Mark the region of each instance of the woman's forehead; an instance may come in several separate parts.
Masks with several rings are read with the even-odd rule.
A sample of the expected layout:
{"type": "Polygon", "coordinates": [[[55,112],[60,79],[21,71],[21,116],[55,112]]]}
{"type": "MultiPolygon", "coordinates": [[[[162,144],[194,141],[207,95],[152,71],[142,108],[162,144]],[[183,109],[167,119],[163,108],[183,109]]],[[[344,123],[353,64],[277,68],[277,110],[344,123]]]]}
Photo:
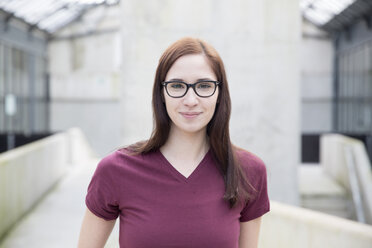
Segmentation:
{"type": "Polygon", "coordinates": [[[204,78],[209,78],[213,80],[217,80],[215,74],[206,56],[202,54],[191,54],[189,55],[185,55],[177,59],[171,67],[166,76],[167,81],[172,78],[183,79],[183,80],[192,79],[192,80],[204,78]]]}

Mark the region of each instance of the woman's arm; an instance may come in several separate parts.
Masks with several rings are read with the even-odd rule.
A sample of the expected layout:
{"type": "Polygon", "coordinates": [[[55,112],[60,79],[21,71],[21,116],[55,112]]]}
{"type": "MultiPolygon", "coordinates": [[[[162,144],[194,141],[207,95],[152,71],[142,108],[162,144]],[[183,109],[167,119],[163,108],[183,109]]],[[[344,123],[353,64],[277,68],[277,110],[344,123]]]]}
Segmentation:
{"type": "Polygon", "coordinates": [[[94,215],[91,211],[87,208],[83,221],[79,237],[78,248],[103,248],[115,224],[116,220],[107,221],[94,215]]]}
{"type": "Polygon", "coordinates": [[[245,222],[240,222],[240,231],[239,244],[239,248],[257,248],[258,246],[259,230],[260,232],[261,217],[245,222]]]}

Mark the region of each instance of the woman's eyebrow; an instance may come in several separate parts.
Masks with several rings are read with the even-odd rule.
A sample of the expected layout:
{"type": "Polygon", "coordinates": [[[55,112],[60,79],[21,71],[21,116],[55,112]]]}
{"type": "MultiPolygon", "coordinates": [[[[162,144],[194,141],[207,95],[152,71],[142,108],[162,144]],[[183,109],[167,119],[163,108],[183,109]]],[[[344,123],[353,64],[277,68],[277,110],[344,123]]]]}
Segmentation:
{"type": "Polygon", "coordinates": [[[213,79],[209,78],[201,78],[196,81],[204,81],[208,80],[211,81],[215,81],[213,79]]]}
{"type": "MultiPolygon", "coordinates": [[[[214,81],[213,79],[209,78],[200,78],[198,79],[194,82],[205,81],[214,81]]],[[[176,78],[172,78],[166,81],[179,81],[186,82],[184,79],[176,78]]]]}
{"type": "Polygon", "coordinates": [[[166,81],[183,81],[184,83],[184,80],[179,78],[173,78],[166,81]]]}

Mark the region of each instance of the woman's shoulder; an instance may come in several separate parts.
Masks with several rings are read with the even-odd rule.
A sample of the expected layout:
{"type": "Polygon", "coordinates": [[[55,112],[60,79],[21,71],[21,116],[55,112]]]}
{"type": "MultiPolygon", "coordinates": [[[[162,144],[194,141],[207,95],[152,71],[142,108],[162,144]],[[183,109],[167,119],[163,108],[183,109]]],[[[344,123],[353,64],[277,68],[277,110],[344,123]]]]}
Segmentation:
{"type": "Polygon", "coordinates": [[[252,173],[252,171],[253,171],[260,174],[262,173],[266,173],[266,166],[263,160],[257,155],[249,151],[242,148],[238,147],[235,146],[236,157],[239,163],[243,168],[243,169],[248,170],[252,173]]]}
{"type": "Polygon", "coordinates": [[[147,169],[153,160],[151,155],[144,154],[133,154],[127,149],[120,148],[112,151],[104,156],[99,160],[95,170],[93,178],[95,178],[98,180],[110,182],[116,184],[121,184],[127,181],[135,175],[145,175],[148,171],[147,169]]]}
{"type": "Polygon", "coordinates": [[[136,156],[140,156],[138,155],[132,154],[128,148],[124,147],[120,148],[117,148],[114,150],[103,156],[99,161],[99,162],[96,169],[104,171],[108,170],[112,171],[113,170],[123,169],[128,164],[130,164],[131,157],[136,156]]]}

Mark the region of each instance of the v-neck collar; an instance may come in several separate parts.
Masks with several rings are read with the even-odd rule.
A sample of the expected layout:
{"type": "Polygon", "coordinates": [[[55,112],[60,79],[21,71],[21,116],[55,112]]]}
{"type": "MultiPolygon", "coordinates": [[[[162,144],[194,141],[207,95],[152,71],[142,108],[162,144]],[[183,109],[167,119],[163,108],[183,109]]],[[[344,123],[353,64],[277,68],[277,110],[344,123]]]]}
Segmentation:
{"type": "Polygon", "coordinates": [[[160,158],[168,169],[174,176],[183,181],[188,182],[200,172],[203,166],[208,160],[208,159],[210,156],[210,148],[208,151],[204,156],[203,158],[197,166],[188,177],[185,176],[174,167],[166,158],[161,152],[159,148],[157,152],[160,158]]]}

